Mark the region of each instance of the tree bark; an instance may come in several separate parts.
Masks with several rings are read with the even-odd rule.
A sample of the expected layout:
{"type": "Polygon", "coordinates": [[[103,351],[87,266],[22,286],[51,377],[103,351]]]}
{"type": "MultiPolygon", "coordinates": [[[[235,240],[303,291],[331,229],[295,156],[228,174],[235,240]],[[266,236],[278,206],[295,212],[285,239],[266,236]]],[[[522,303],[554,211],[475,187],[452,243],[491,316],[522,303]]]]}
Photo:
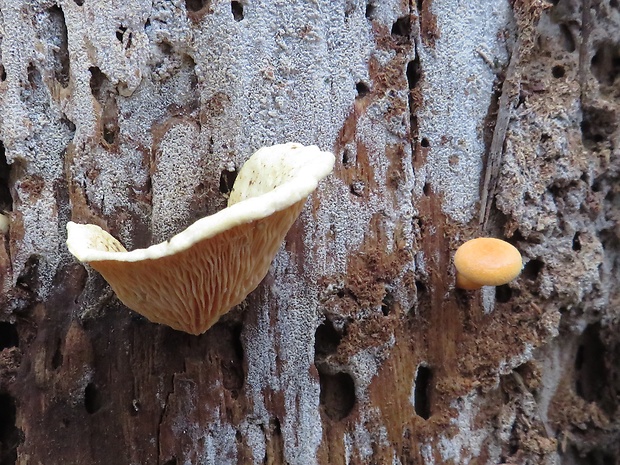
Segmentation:
{"type": "Polygon", "coordinates": [[[618,325],[620,314],[620,11],[617,0],[473,0],[337,0],[151,0],[107,1],[79,0],[1,0],[0,207],[9,223],[0,252],[0,464],[492,464],[611,464],[620,456],[618,325]],[[131,250],[163,241],[200,218],[224,207],[236,171],[258,147],[289,141],[312,144],[336,154],[336,168],[311,197],[259,288],[202,336],[192,336],[149,322],[124,307],[97,273],[77,262],[65,247],[67,221],[99,224],[131,250]],[[523,275],[509,285],[468,292],[455,289],[452,256],[458,244],[477,236],[502,237],[517,246],[525,257],[523,275]]]}

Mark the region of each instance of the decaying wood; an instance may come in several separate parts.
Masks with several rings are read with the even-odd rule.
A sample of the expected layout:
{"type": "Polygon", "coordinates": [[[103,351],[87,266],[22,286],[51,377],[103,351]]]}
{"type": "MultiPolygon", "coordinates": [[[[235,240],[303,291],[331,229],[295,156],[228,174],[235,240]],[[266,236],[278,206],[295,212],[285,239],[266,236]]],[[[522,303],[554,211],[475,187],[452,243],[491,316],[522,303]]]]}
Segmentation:
{"type": "Polygon", "coordinates": [[[518,73],[519,58],[522,52],[522,44],[518,38],[512,51],[510,60],[505,72],[505,77],[502,84],[500,97],[498,103],[497,117],[494,126],[493,135],[484,170],[484,179],[481,191],[480,208],[480,223],[482,231],[487,231],[489,216],[496,190],[501,168],[501,162],[506,134],[512,112],[518,102],[520,87],[520,77],[518,73]]]}
{"type": "Polygon", "coordinates": [[[518,33],[511,50],[509,63],[505,70],[497,107],[497,115],[493,129],[493,133],[484,168],[484,179],[481,190],[480,209],[480,226],[483,233],[488,230],[489,217],[495,196],[500,173],[505,140],[510,120],[521,96],[521,88],[522,72],[520,64],[524,57],[530,54],[537,38],[536,26],[542,13],[551,5],[539,0],[514,1],[514,7],[518,33]]]}
{"type": "Polygon", "coordinates": [[[87,0],[0,1],[0,208],[11,220],[0,251],[0,464],[380,464],[611,463],[620,455],[617,364],[620,260],[620,79],[618,75],[620,12],[615,0],[424,1],[324,0],[302,2],[198,0],[103,2],[87,0]],[[337,155],[335,170],[306,204],[260,287],[201,337],[149,323],[123,306],[96,272],[77,263],[65,248],[65,225],[69,220],[99,224],[132,249],[157,243],[224,206],[237,169],[258,147],[290,141],[316,145],[337,155]],[[481,221],[488,231],[513,242],[524,254],[524,274],[511,284],[474,293],[455,290],[452,256],[459,243],[480,234],[481,221]],[[482,51],[506,71],[498,103],[494,88],[499,78],[477,52],[482,51]]]}

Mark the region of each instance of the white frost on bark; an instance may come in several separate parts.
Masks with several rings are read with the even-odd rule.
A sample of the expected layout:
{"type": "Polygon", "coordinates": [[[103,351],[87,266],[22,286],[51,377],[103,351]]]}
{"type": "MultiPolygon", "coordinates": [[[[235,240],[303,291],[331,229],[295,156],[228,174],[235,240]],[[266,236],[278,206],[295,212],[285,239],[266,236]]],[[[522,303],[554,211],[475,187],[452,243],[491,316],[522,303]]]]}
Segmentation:
{"type": "Polygon", "coordinates": [[[481,53],[497,61],[498,70],[505,64],[508,57],[506,38],[512,34],[510,2],[504,0],[495,2],[483,0],[464,2],[457,0],[433,1],[431,6],[437,20],[437,27],[440,35],[432,46],[424,45],[424,40],[418,47],[421,66],[424,71],[424,79],[421,86],[424,97],[424,105],[418,114],[420,139],[427,138],[432,153],[424,169],[425,173],[416,182],[420,192],[425,182],[430,182],[434,191],[444,195],[443,209],[455,222],[466,223],[475,215],[476,202],[480,200],[479,190],[485,147],[483,139],[485,120],[494,92],[495,70],[482,58],[481,53]]]}

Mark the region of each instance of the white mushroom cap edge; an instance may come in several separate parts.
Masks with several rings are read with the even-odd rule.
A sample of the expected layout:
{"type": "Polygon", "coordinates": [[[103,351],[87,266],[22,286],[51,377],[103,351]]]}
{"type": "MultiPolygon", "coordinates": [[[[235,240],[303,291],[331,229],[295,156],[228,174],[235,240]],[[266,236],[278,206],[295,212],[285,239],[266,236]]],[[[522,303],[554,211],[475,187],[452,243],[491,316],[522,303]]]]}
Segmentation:
{"type": "Polygon", "coordinates": [[[303,199],[315,190],[319,181],[333,171],[335,160],[333,153],[322,151],[316,146],[304,146],[295,142],[260,148],[243,166],[236,179],[228,201],[228,207],[214,214],[198,220],[183,231],[164,242],[142,249],[128,251],[111,235],[96,225],[68,222],[67,226],[68,236],[66,244],[70,252],[81,262],[88,262],[110,260],[131,262],[159,258],[185,250],[201,240],[207,239],[238,225],[266,217],[303,199]]]}

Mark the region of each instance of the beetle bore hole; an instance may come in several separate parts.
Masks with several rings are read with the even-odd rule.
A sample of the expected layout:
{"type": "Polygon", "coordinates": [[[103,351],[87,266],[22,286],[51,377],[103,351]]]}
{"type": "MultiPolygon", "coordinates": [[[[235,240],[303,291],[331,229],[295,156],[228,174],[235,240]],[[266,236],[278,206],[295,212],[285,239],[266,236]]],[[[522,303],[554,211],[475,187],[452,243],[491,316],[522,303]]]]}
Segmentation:
{"type": "Polygon", "coordinates": [[[328,374],[319,369],[320,393],[320,403],[323,407],[326,414],[330,419],[337,421],[344,419],[350,414],[355,404],[356,399],[355,394],[355,388],[353,380],[348,373],[341,372],[334,374],[328,374]]]}
{"type": "Polygon", "coordinates": [[[432,379],[432,372],[430,368],[421,364],[417,370],[415,378],[414,395],[414,407],[417,415],[426,420],[431,417],[430,398],[430,394],[432,379]]]}
{"type": "Polygon", "coordinates": [[[90,81],[90,85],[91,91],[94,96],[99,99],[101,90],[103,86],[107,79],[106,75],[97,67],[90,67],[89,71],[91,75],[90,81]]]}
{"type": "Polygon", "coordinates": [[[327,356],[336,353],[342,337],[339,331],[335,327],[333,323],[329,320],[324,320],[326,321],[319,325],[315,333],[315,359],[319,359],[327,356]]]}
{"type": "Polygon", "coordinates": [[[343,152],[342,157],[342,161],[343,165],[349,165],[355,162],[355,156],[352,152],[352,151],[348,149],[344,149],[343,152]]]}
{"type": "Polygon", "coordinates": [[[398,36],[408,38],[410,34],[411,24],[410,16],[408,14],[397,19],[393,24],[391,31],[391,36],[398,36]]]}
{"type": "Polygon", "coordinates": [[[22,272],[17,279],[17,285],[23,289],[29,290],[34,288],[36,281],[37,283],[38,277],[39,265],[40,257],[36,255],[31,255],[27,260],[22,272]]]}
{"type": "Polygon", "coordinates": [[[115,128],[108,125],[105,125],[103,129],[103,139],[109,144],[114,144],[116,137],[117,132],[115,128]]]}
{"type": "Polygon", "coordinates": [[[234,20],[238,22],[244,19],[244,11],[242,3],[238,1],[232,1],[231,4],[231,9],[233,16],[234,20]]]}
{"type": "Polygon", "coordinates": [[[382,302],[381,309],[384,316],[388,316],[392,311],[394,307],[394,298],[392,294],[389,290],[386,290],[385,296],[382,300],[382,302]]]}
{"type": "Polygon", "coordinates": [[[366,189],[364,182],[357,180],[359,181],[354,181],[350,186],[350,193],[358,197],[362,197],[363,196],[366,189]]]}
{"type": "Polygon", "coordinates": [[[0,140],[0,210],[7,211],[11,211],[13,208],[13,200],[9,186],[11,167],[7,162],[4,144],[0,140]]]}
{"type": "Polygon", "coordinates": [[[525,266],[522,273],[523,277],[532,281],[535,281],[544,266],[544,262],[537,259],[533,259],[528,262],[525,266]]]}
{"type": "Polygon", "coordinates": [[[613,85],[620,72],[620,51],[618,45],[614,42],[604,42],[598,49],[591,61],[592,72],[596,78],[601,84],[608,85],[613,85]]]}
{"type": "Polygon", "coordinates": [[[596,449],[588,452],[584,457],[584,461],[578,463],[584,463],[588,465],[616,465],[616,456],[609,453],[603,450],[596,449]]]}
{"type": "Polygon", "coordinates": [[[127,31],[127,27],[121,25],[118,29],[117,29],[115,34],[118,41],[122,43],[125,32],[127,31]]]}
{"type": "Polygon", "coordinates": [[[84,393],[84,405],[86,410],[89,414],[93,414],[97,412],[102,406],[102,402],[101,395],[97,387],[93,383],[89,383],[86,387],[84,393]]]}
{"type": "Polygon", "coordinates": [[[240,324],[234,326],[231,331],[232,336],[232,340],[234,352],[237,358],[241,361],[243,361],[244,355],[244,349],[242,339],[242,327],[240,324]]]}
{"type": "Polygon", "coordinates": [[[606,348],[600,336],[601,324],[597,324],[589,325],[582,334],[580,344],[575,356],[575,392],[581,397],[590,402],[595,402],[606,411],[613,412],[615,409],[615,403],[607,393],[606,386],[609,386],[609,371],[605,362],[606,356],[606,348]]]}
{"type": "Polygon", "coordinates": [[[0,350],[13,347],[17,347],[19,344],[18,332],[17,331],[15,325],[8,322],[0,322],[0,350]]]}
{"type": "Polygon", "coordinates": [[[572,34],[568,26],[562,23],[559,28],[561,36],[561,42],[563,46],[564,50],[569,51],[567,52],[572,52],[576,50],[576,44],[572,34]]]}
{"type": "Polygon", "coordinates": [[[420,61],[418,56],[414,60],[408,63],[406,71],[406,78],[407,76],[409,90],[413,90],[419,82],[421,78],[421,74],[420,61]]]}
{"type": "Polygon", "coordinates": [[[357,83],[356,82],[356,87],[357,97],[361,98],[369,94],[370,90],[369,86],[365,83],[361,81],[357,83]]]}
{"type": "Polygon", "coordinates": [[[498,286],[496,289],[496,298],[497,302],[502,303],[507,303],[512,297],[513,292],[511,288],[506,284],[504,285],[498,286]]]}
{"type": "Polygon", "coordinates": [[[185,5],[186,3],[186,9],[191,12],[199,12],[209,4],[209,0],[186,0],[185,5]]]}
{"type": "Polygon", "coordinates": [[[57,338],[56,343],[56,347],[51,361],[51,365],[52,369],[57,369],[62,365],[63,361],[62,344],[62,340],[61,338],[57,338]]]}
{"type": "Polygon", "coordinates": [[[21,433],[16,424],[16,404],[14,399],[7,394],[0,394],[0,446],[0,464],[12,465],[17,463],[17,449],[21,440],[21,433]]]}
{"type": "Polygon", "coordinates": [[[576,251],[580,251],[582,247],[580,239],[580,233],[578,232],[576,232],[573,238],[572,245],[572,250],[576,251]]]}
{"type": "Polygon", "coordinates": [[[53,41],[54,47],[52,52],[54,59],[54,76],[63,88],[67,88],[69,84],[70,76],[69,68],[70,64],[68,45],[68,34],[63,10],[57,6],[52,6],[47,10],[50,22],[50,32],[54,37],[53,41]]]}
{"type": "Polygon", "coordinates": [[[561,78],[565,76],[565,69],[564,67],[560,65],[557,65],[552,68],[552,74],[554,78],[561,78]]]}
{"type": "Polygon", "coordinates": [[[375,7],[371,2],[367,3],[365,11],[365,17],[370,20],[374,19],[375,7]]]}
{"type": "Polygon", "coordinates": [[[243,366],[244,350],[242,340],[242,326],[238,324],[231,327],[221,336],[223,340],[227,339],[231,340],[227,348],[227,352],[223,353],[220,363],[220,367],[222,374],[222,383],[225,389],[229,390],[234,398],[237,398],[240,390],[242,389],[245,382],[245,375],[243,366]]]}
{"type": "Polygon", "coordinates": [[[237,176],[237,170],[230,171],[228,170],[222,170],[220,178],[219,187],[220,193],[227,195],[231,192],[235,181],[237,176]]]}

